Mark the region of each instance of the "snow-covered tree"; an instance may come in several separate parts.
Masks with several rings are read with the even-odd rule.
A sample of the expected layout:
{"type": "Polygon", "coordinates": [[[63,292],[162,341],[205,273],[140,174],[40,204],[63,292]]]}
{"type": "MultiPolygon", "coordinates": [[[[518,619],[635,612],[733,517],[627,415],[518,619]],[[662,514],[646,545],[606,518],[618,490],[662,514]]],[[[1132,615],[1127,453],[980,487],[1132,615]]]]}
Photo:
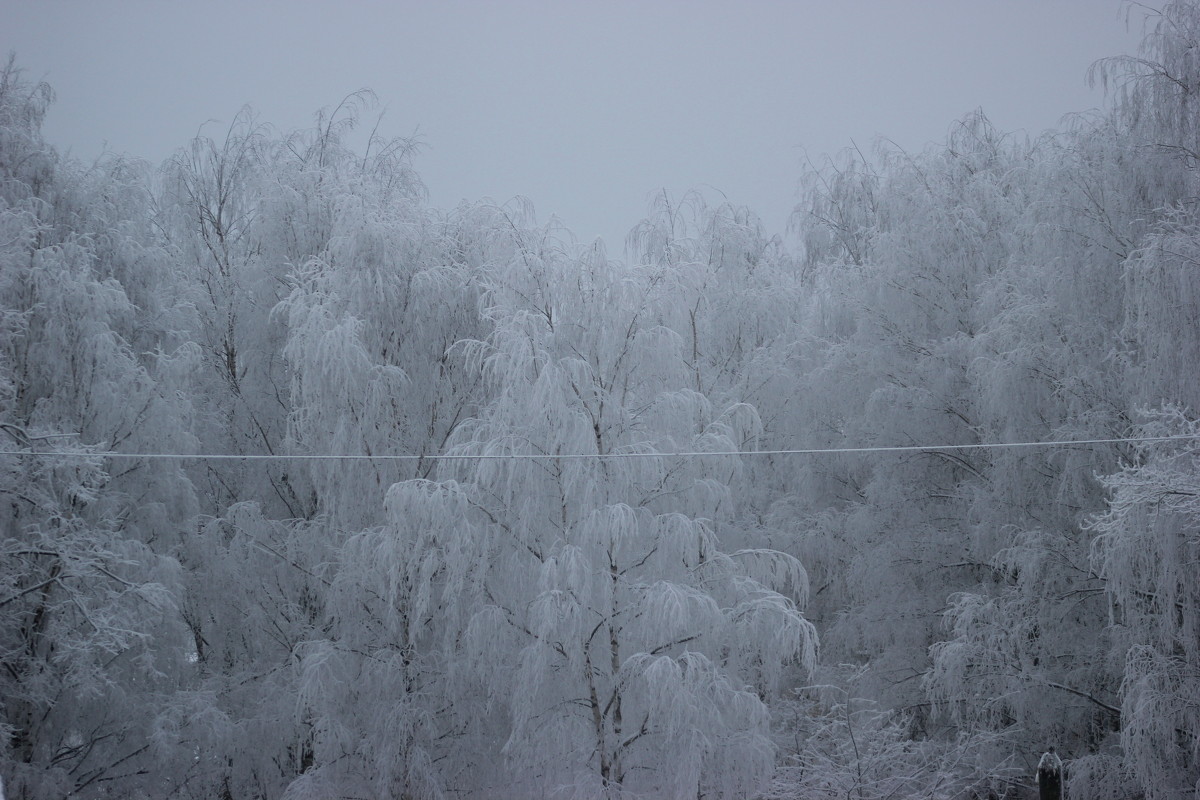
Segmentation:
{"type": "Polygon", "coordinates": [[[175,336],[169,290],[158,282],[164,275],[165,255],[152,238],[145,184],[136,179],[137,165],[109,158],[89,167],[63,161],[41,140],[40,123],[50,96],[45,86],[27,84],[11,61],[0,73],[0,318],[0,438],[15,455],[3,456],[0,479],[4,511],[0,527],[0,762],[10,797],[31,798],[132,793],[155,763],[151,735],[159,709],[178,687],[187,649],[178,608],[180,572],[171,550],[196,501],[176,462],[102,455],[179,450],[194,445],[188,431],[191,407],[182,392],[192,351],[175,336]],[[144,308],[133,304],[126,287],[146,301],[144,308]]]}
{"type": "MultiPolygon", "coordinates": [[[[1177,407],[1167,407],[1138,429],[1144,436],[1189,436],[1177,441],[1148,442],[1138,447],[1139,460],[1103,480],[1112,497],[1106,512],[1095,519],[1094,568],[1105,581],[1115,655],[1124,659],[1120,706],[1120,739],[1123,750],[1123,765],[1146,798],[1180,797],[1200,785],[1200,678],[1200,592],[1194,571],[1200,551],[1200,426],[1177,407]]],[[[1092,793],[1098,782],[1072,777],[1072,792],[1092,793]]]]}
{"type": "Polygon", "coordinates": [[[428,658],[441,662],[444,684],[455,698],[444,720],[481,767],[459,785],[486,792],[487,780],[556,796],[731,795],[750,793],[770,772],[773,756],[763,699],[772,695],[786,663],[811,667],[816,638],[785,592],[802,599],[805,579],[795,559],[770,551],[721,552],[720,534],[731,500],[725,487],[737,468],[736,457],[718,455],[742,440],[753,413],[742,407],[717,412],[692,387],[678,335],[656,324],[664,304],[662,266],[627,270],[593,249],[572,255],[542,229],[513,225],[518,247],[489,279],[487,299],[493,334],[468,346],[492,394],[489,402],[450,436],[451,455],[470,458],[441,468],[441,484],[398,484],[392,491],[391,537],[373,536],[372,547],[415,539],[424,546],[387,551],[411,566],[393,568],[390,594],[404,620],[398,646],[430,636],[428,658]],[[678,458],[675,451],[713,452],[711,457],[678,458]],[[503,762],[508,772],[489,772],[503,762]]]}

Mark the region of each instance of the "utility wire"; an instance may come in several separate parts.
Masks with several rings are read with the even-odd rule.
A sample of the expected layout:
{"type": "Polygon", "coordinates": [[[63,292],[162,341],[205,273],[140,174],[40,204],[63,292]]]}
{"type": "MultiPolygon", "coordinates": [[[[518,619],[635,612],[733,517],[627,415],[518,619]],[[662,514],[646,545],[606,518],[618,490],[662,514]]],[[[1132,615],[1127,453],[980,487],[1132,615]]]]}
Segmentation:
{"type": "Polygon", "coordinates": [[[545,454],[531,453],[435,454],[418,455],[404,454],[365,455],[361,454],[293,454],[157,453],[134,453],[112,452],[8,450],[0,451],[0,456],[23,456],[73,458],[152,459],[270,461],[399,461],[528,460],[552,458],[570,460],[639,458],[690,458],[720,456],[754,457],[759,456],[851,454],[954,451],[1017,448],[1043,448],[1111,444],[1127,444],[1200,439],[1199,432],[1164,436],[1145,436],[1093,439],[933,445],[921,445],[722,451],[638,452],[545,454]]]}

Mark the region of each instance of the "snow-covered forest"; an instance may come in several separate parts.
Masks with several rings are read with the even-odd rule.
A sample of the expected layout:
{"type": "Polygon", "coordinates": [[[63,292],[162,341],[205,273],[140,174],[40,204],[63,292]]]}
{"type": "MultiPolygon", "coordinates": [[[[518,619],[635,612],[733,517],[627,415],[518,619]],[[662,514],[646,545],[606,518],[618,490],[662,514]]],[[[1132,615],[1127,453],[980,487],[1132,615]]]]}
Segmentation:
{"type": "Polygon", "coordinates": [[[1090,76],[1107,87],[1108,105],[1034,138],[1004,134],[980,112],[949,122],[946,140],[921,152],[848,150],[804,174],[791,240],[767,234],[751,209],[662,193],[616,256],[513,203],[430,207],[409,139],[348,143],[370,122],[371,98],[360,92],[318,114],[311,129],[280,134],[247,109],[220,131],[209,125],[161,166],[114,154],[89,164],[61,156],[40,130],[54,95],[11,61],[0,73],[0,789],[8,799],[131,798],[967,798],[1035,796],[1038,757],[1056,747],[1070,798],[1170,800],[1200,793],[1200,1],[1172,2],[1152,23],[1139,54],[1100,61],[1090,76]]]}

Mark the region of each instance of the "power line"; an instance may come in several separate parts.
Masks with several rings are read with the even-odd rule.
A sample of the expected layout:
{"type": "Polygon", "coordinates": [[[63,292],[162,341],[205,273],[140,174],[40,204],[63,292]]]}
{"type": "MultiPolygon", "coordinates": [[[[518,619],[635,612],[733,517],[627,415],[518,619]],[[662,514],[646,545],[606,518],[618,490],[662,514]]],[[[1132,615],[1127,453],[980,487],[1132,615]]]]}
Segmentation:
{"type": "Polygon", "coordinates": [[[390,454],[374,455],[352,454],[293,454],[161,453],[132,453],[112,452],[8,450],[0,451],[0,456],[23,456],[69,458],[97,458],[165,460],[170,459],[220,461],[399,461],[531,460],[551,458],[569,460],[647,458],[691,458],[721,456],[753,457],[758,456],[854,454],[952,451],[1019,448],[1042,448],[1142,443],[1200,439],[1199,432],[1187,434],[1071,440],[1008,442],[935,445],[918,445],[719,451],[639,452],[543,454],[539,453],[425,454],[390,454]]]}

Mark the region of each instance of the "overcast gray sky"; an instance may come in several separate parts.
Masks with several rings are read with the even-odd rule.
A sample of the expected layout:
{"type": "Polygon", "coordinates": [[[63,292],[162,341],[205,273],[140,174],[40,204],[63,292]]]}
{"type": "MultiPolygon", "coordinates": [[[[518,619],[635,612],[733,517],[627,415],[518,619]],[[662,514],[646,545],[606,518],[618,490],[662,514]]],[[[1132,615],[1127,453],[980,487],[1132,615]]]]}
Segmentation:
{"type": "Polygon", "coordinates": [[[783,232],[807,155],[815,161],[855,142],[867,150],[881,134],[910,151],[942,138],[955,119],[980,106],[1000,129],[1036,133],[1058,125],[1064,113],[1101,106],[1103,94],[1086,86],[1086,69],[1097,58],[1135,50],[1145,14],[1135,10],[1128,25],[1121,0],[796,0],[792,2],[332,2],[162,1],[88,2],[0,0],[0,51],[14,51],[29,77],[49,81],[59,97],[45,125],[51,143],[89,160],[106,148],[160,162],[189,140],[208,118],[228,122],[244,103],[281,131],[308,126],[315,111],[362,87],[374,89],[385,112],[381,129],[392,136],[418,133],[427,146],[416,162],[435,206],[453,206],[463,199],[529,197],[543,219],[554,213],[583,241],[602,235],[614,256],[655,190],[712,187],[758,212],[771,232],[783,232]]]}

